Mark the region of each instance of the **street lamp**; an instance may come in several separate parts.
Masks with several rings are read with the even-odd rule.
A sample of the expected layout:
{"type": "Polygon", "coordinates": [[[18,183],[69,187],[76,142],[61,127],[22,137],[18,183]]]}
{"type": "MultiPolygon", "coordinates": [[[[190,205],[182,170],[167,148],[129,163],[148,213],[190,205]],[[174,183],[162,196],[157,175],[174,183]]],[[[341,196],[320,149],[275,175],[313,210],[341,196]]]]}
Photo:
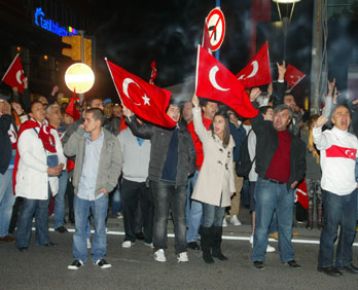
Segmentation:
{"type": "Polygon", "coordinates": [[[94,73],[93,72],[91,68],[87,65],[83,63],[76,63],[74,64],[73,64],[66,70],[65,75],[65,82],[68,88],[72,91],[74,91],[79,94],[83,94],[89,91],[92,87],[94,83],[95,79],[94,73]]]}
{"type": "Polygon", "coordinates": [[[288,26],[291,21],[296,3],[300,1],[301,0],[271,0],[276,3],[277,8],[280,20],[283,24],[284,43],[283,52],[283,58],[285,61],[286,55],[286,46],[287,40],[288,26]]]}

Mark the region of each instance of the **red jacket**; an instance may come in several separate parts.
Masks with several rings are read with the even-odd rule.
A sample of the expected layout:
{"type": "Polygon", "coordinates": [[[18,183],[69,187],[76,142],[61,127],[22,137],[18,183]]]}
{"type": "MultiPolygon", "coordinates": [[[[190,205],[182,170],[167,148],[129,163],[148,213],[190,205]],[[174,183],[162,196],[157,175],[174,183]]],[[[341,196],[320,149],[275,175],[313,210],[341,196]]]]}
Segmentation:
{"type": "MultiPolygon", "coordinates": [[[[187,129],[190,134],[191,135],[195,150],[196,156],[196,169],[199,170],[200,170],[201,167],[203,162],[204,157],[203,152],[202,143],[196,133],[194,127],[193,121],[192,121],[187,125],[187,129]]],[[[203,115],[202,121],[203,119],[203,124],[206,129],[209,130],[210,126],[211,126],[212,120],[204,117],[203,115]]]]}

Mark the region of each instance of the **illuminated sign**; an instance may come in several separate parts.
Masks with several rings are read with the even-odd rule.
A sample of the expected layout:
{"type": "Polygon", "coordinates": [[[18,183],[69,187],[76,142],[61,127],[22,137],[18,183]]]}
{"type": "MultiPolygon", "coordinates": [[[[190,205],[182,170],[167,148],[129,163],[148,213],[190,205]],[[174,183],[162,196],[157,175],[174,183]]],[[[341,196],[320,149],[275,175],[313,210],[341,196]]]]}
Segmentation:
{"type": "Polygon", "coordinates": [[[36,8],[34,15],[34,24],[52,33],[56,34],[60,36],[67,36],[76,35],[78,34],[77,30],[70,26],[67,27],[61,26],[56,22],[50,19],[46,19],[45,17],[45,13],[43,12],[42,8],[36,8]]]}

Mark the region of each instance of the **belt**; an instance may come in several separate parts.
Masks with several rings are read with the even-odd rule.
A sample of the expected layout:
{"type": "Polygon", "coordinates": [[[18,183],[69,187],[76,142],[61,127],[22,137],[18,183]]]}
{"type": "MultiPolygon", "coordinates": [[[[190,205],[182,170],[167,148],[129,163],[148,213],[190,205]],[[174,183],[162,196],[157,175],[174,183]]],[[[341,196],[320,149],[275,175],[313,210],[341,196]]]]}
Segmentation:
{"type": "Polygon", "coordinates": [[[286,184],[286,182],[282,182],[277,180],[267,178],[263,180],[266,180],[273,183],[278,184],[286,184]]]}

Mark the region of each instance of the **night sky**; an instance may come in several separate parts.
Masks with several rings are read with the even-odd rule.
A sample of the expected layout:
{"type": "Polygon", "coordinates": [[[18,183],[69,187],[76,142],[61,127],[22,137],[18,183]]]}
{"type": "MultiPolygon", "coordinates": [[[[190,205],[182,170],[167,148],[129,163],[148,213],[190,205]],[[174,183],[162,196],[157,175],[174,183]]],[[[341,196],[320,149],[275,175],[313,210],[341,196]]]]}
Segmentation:
{"type": "MultiPolygon", "coordinates": [[[[195,74],[196,47],[201,41],[204,20],[211,9],[215,7],[215,0],[172,0],[142,1],[136,0],[122,1],[90,1],[93,24],[92,32],[96,39],[97,58],[96,69],[97,80],[93,93],[105,97],[117,98],[109,73],[102,58],[106,56],[112,61],[131,72],[147,80],[150,75],[150,63],[154,59],[158,62],[158,76],[156,84],[162,87],[170,86],[181,82],[187,77],[195,74]]],[[[221,0],[221,8],[225,14],[227,27],[225,40],[220,51],[220,59],[232,72],[236,73],[244,67],[249,60],[250,0],[221,0]]],[[[305,10],[311,1],[307,0],[297,5],[296,11],[290,28],[291,34],[289,48],[293,45],[295,50],[304,60],[303,70],[309,72],[309,64],[312,15],[305,10]],[[295,29],[299,30],[300,34],[294,33],[295,29]]],[[[281,46],[279,45],[271,51],[273,63],[279,60],[281,52],[281,46]]],[[[272,33],[265,28],[258,35],[258,41],[263,42],[266,35],[272,33]]],[[[288,57],[292,59],[291,63],[296,61],[295,56],[289,53],[288,57]]],[[[277,17],[273,6],[272,13],[273,18],[277,17]]]]}

